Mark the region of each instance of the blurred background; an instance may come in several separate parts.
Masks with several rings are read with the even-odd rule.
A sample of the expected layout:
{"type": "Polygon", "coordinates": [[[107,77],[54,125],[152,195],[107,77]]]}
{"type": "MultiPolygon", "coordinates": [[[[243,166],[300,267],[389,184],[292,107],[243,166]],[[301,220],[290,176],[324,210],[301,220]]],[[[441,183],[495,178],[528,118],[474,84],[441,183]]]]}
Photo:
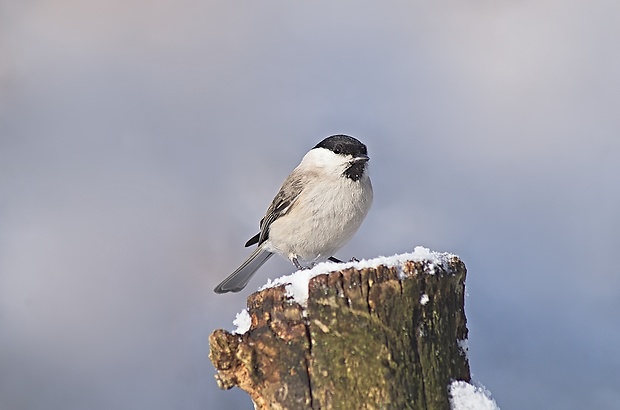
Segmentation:
{"type": "Polygon", "coordinates": [[[358,235],[336,256],[366,258],[410,251],[417,245],[459,254],[468,267],[466,311],[468,317],[470,358],[474,379],[488,387],[501,409],[616,409],[619,401],[620,280],[617,258],[620,241],[620,52],[620,2],[601,0],[444,1],[280,1],[112,0],[97,3],[72,0],[0,0],[0,409],[252,409],[245,392],[218,390],[208,355],[208,336],[216,327],[230,329],[247,296],[268,279],[292,272],[291,264],[273,257],[240,294],[215,295],[211,289],[246,258],[245,241],[257,232],[258,223],[281,182],[309,149],[329,134],[352,134],[368,145],[376,202],[358,235]]]}

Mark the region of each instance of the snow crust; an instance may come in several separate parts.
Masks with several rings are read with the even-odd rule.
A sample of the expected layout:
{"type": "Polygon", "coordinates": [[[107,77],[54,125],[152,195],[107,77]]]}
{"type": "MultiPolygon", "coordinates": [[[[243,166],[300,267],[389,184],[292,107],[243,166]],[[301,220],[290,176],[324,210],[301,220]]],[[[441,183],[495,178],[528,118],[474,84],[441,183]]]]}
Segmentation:
{"type": "Polygon", "coordinates": [[[459,349],[464,357],[468,358],[469,352],[468,339],[463,339],[457,341],[459,349]]]}
{"type": "Polygon", "coordinates": [[[236,317],[232,324],[238,327],[231,332],[234,334],[243,334],[250,330],[251,324],[251,318],[247,309],[244,309],[236,315],[236,317]]]}
{"type": "Polygon", "coordinates": [[[500,410],[495,401],[490,397],[490,393],[484,386],[480,385],[476,386],[463,381],[453,381],[449,387],[450,395],[451,410],[500,410]]]}
{"type": "MultiPolygon", "coordinates": [[[[405,263],[409,261],[419,262],[424,261],[429,261],[427,274],[434,274],[436,266],[448,265],[446,264],[457,255],[449,253],[442,253],[431,251],[430,249],[419,246],[411,253],[405,253],[387,257],[381,256],[373,259],[344,263],[324,262],[318,264],[311,269],[298,271],[292,274],[283,276],[273,280],[268,280],[267,284],[261,287],[259,291],[284,284],[288,297],[294,301],[305,307],[307,306],[308,292],[308,284],[311,279],[318,275],[349,268],[361,269],[377,267],[383,265],[390,267],[400,267],[405,263]]],[[[402,271],[399,275],[399,279],[405,279],[405,275],[402,271]]]]}

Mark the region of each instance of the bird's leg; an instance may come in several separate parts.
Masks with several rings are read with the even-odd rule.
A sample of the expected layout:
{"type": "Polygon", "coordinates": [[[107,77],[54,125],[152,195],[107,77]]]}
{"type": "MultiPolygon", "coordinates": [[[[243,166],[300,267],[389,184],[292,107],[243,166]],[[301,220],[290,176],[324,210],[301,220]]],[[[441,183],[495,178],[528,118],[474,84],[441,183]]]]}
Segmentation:
{"type": "Polygon", "coordinates": [[[297,258],[298,257],[295,257],[291,258],[292,263],[294,264],[296,268],[300,270],[306,269],[308,268],[303,267],[299,262],[297,258]]]}
{"type": "Polygon", "coordinates": [[[342,263],[342,261],[332,256],[333,257],[329,257],[328,260],[332,262],[338,263],[342,263]]]}

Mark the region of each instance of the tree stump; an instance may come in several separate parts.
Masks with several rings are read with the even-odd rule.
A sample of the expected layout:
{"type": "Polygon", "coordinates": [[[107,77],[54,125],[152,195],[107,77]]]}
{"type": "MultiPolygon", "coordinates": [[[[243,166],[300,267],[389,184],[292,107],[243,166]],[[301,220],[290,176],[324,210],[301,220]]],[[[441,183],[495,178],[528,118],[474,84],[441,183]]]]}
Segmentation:
{"type": "Polygon", "coordinates": [[[309,281],[307,307],[292,300],[284,285],[263,290],[248,296],[248,309],[251,319],[251,329],[240,336],[220,329],[210,335],[210,357],[218,372],[216,379],[222,390],[237,386],[250,395],[257,409],[442,409],[450,409],[448,387],[453,380],[470,381],[469,363],[462,347],[467,335],[464,302],[466,267],[455,255],[442,254],[441,259],[409,260],[395,264],[356,268],[351,267],[314,277],[309,281]]]}

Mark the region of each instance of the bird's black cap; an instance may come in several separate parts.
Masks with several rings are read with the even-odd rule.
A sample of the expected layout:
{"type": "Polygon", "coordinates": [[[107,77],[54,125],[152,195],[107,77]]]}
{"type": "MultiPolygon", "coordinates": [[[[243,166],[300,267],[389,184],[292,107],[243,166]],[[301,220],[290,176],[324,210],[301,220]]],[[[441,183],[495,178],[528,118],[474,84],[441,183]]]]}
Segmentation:
{"type": "Polygon", "coordinates": [[[345,135],[333,135],[326,138],[316,145],[314,148],[323,148],[328,149],[337,154],[350,155],[354,157],[363,156],[367,156],[367,147],[357,139],[353,137],[345,135]]]}

